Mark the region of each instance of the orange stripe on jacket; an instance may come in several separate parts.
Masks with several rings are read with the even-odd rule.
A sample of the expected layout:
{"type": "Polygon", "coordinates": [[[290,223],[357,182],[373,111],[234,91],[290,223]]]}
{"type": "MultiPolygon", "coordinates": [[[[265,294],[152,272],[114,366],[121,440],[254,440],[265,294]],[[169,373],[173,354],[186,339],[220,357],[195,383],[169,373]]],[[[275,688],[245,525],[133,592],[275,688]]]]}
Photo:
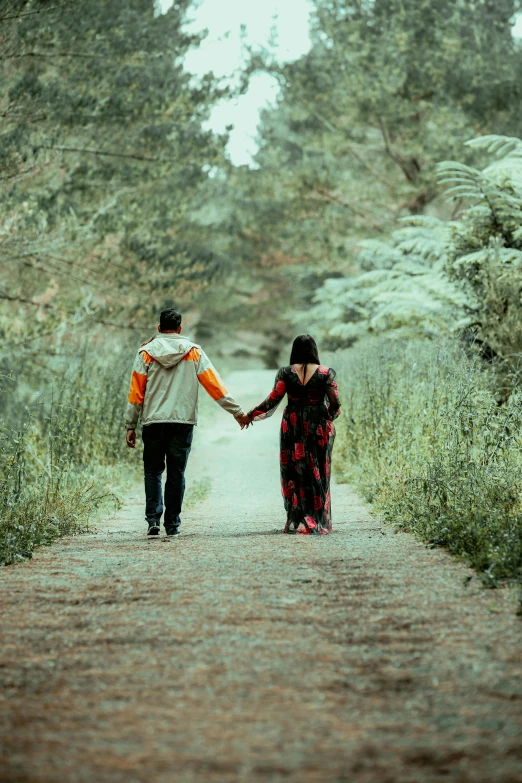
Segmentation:
{"type": "Polygon", "coordinates": [[[148,365],[154,362],[155,360],[150,354],[145,351],[141,351],[141,353],[144,363],[148,365]]]}
{"type": "Polygon", "coordinates": [[[133,371],[131,379],[130,392],[129,390],[128,402],[135,404],[142,404],[144,400],[144,394],[147,381],[147,375],[133,371]]]}
{"type": "Polygon", "coordinates": [[[183,360],[186,361],[190,361],[190,360],[196,363],[199,361],[201,351],[197,348],[193,347],[188,353],[183,356],[183,360]]]}
{"type": "Polygon", "coordinates": [[[217,400],[227,395],[227,390],[223,385],[219,377],[213,369],[209,369],[198,375],[198,379],[210,396],[215,400],[217,400]]]}

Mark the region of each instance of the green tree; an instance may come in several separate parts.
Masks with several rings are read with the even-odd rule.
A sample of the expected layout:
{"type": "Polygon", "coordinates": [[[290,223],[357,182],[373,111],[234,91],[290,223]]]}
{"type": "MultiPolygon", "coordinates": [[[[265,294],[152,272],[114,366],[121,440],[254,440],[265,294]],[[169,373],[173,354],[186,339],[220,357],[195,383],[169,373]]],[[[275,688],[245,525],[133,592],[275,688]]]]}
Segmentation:
{"type": "Polygon", "coordinates": [[[222,160],[224,140],[201,130],[213,102],[223,96],[211,76],[194,85],[183,68],[184,53],[199,40],[182,33],[183,18],[190,0],[177,1],[167,14],[156,19],[152,0],[87,0],[81,5],[73,0],[8,0],[0,10],[2,39],[0,111],[3,121],[0,136],[0,197],[3,209],[0,238],[3,261],[0,295],[4,302],[1,326],[4,338],[27,329],[26,314],[36,310],[47,328],[34,327],[40,333],[84,321],[133,327],[147,321],[164,301],[191,301],[194,291],[206,285],[221,263],[191,219],[209,168],[222,160]]]}
{"type": "Polygon", "coordinates": [[[281,85],[281,99],[275,108],[264,113],[260,133],[261,146],[256,158],[258,169],[248,173],[253,197],[249,214],[250,248],[244,252],[271,260],[278,275],[278,258],[285,257],[295,262],[282,271],[283,278],[292,278],[298,310],[305,311],[312,291],[328,274],[332,279],[358,272],[360,240],[387,236],[400,217],[427,215],[446,219],[458,214],[462,201],[443,202],[435,173],[436,162],[455,157],[470,165],[477,161],[477,151],[463,145],[466,139],[485,133],[519,135],[522,130],[522,49],[511,33],[515,15],[521,8],[520,0],[501,0],[497,2],[438,0],[317,0],[311,51],[295,62],[281,66],[265,55],[252,58],[251,69],[264,68],[276,75],[281,85]]]}

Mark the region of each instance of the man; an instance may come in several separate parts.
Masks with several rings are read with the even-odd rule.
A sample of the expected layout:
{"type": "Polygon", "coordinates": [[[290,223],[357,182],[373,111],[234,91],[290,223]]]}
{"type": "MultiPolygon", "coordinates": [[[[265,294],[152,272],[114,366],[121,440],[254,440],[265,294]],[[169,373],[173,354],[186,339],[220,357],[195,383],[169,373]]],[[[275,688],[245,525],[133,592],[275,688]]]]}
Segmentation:
{"type": "Polygon", "coordinates": [[[246,416],[239,404],[228,393],[216,371],[201,347],[182,335],[181,316],[175,309],[169,308],[161,312],[158,334],[140,348],[134,363],[129,394],[126,421],[127,432],[126,441],[130,449],[136,446],[136,427],[141,413],[143,426],[143,454],[148,535],[159,535],[163,509],[161,476],[167,464],[164,525],[168,537],[179,534],[181,510],[185,487],[184,473],[191,447],[194,426],[197,422],[199,383],[219,405],[234,416],[242,428],[247,425],[246,416]]]}

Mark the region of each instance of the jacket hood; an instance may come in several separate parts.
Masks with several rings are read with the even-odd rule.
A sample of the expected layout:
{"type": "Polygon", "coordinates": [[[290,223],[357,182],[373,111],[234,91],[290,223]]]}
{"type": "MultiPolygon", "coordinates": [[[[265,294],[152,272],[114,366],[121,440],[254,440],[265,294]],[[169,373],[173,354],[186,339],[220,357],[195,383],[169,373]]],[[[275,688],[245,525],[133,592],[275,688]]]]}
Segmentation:
{"type": "Polygon", "coordinates": [[[150,341],[142,346],[140,350],[146,352],[164,368],[171,368],[178,364],[183,358],[195,345],[191,340],[179,334],[163,334],[159,333],[150,341]]]}

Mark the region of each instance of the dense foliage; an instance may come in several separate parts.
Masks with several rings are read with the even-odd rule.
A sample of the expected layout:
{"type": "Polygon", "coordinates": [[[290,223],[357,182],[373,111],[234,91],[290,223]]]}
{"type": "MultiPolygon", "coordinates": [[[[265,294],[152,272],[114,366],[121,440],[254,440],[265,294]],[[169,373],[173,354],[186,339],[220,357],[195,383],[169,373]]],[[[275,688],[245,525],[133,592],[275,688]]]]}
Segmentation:
{"type": "Polygon", "coordinates": [[[343,389],[345,416],[338,424],[337,464],[340,474],[354,482],[385,516],[399,528],[411,531],[433,546],[445,546],[481,571],[491,586],[499,579],[522,580],[522,391],[516,391],[502,407],[497,404],[494,373],[485,371],[479,358],[472,358],[453,342],[409,341],[363,343],[335,358],[343,389]]]}
{"type": "Polygon", "coordinates": [[[357,276],[327,280],[314,296],[317,304],[312,315],[334,341],[349,344],[367,333],[414,337],[466,332],[479,344],[484,355],[501,360],[507,365],[518,367],[518,355],[522,348],[522,305],[519,294],[522,282],[522,142],[515,138],[484,136],[469,142],[471,148],[490,151],[496,157],[482,171],[455,161],[438,165],[439,178],[448,186],[447,198],[462,200],[463,204],[458,218],[447,221],[431,216],[411,217],[403,221],[404,226],[393,233],[391,243],[380,240],[363,240],[358,258],[362,272],[357,276]]]}
{"type": "Polygon", "coordinates": [[[148,325],[159,304],[191,299],[193,292],[206,285],[221,262],[190,216],[199,207],[210,166],[222,160],[223,140],[201,129],[213,103],[223,94],[210,77],[194,87],[183,67],[183,55],[195,40],[180,31],[188,0],[175,4],[166,15],[156,18],[150,0],[90,0],[80,6],[71,0],[12,0],[2,3],[0,79],[1,130],[0,135],[0,244],[3,260],[0,282],[0,333],[4,342],[30,330],[37,336],[53,329],[102,326],[125,327],[148,325]]]}
{"type": "Polygon", "coordinates": [[[131,468],[123,465],[121,409],[128,383],[129,354],[113,355],[111,372],[86,352],[79,359],[62,367],[53,390],[46,388],[46,394],[36,396],[11,377],[2,378],[1,391],[6,409],[0,429],[0,563],[9,563],[29,556],[37,545],[49,543],[59,535],[84,530],[96,509],[116,500],[110,485],[121,486],[133,476],[131,468]],[[118,464],[118,471],[110,470],[118,464]]]}
{"type": "Polygon", "coordinates": [[[242,172],[240,195],[242,208],[237,210],[245,259],[257,259],[258,267],[269,268],[278,279],[292,279],[299,310],[307,304],[321,277],[353,274],[358,268],[357,250],[361,239],[386,237],[401,216],[430,214],[447,219],[460,202],[448,206],[441,198],[434,164],[442,160],[457,159],[471,165],[477,161],[476,151],[463,145],[467,139],[487,133],[518,135],[522,132],[521,93],[522,51],[512,34],[514,15],[520,8],[519,0],[503,0],[499,3],[443,0],[385,0],[374,2],[316,0],[312,49],[298,61],[281,66],[267,55],[253,57],[251,70],[265,68],[279,79],[282,94],[276,107],[263,114],[256,171],[242,172]]]}

